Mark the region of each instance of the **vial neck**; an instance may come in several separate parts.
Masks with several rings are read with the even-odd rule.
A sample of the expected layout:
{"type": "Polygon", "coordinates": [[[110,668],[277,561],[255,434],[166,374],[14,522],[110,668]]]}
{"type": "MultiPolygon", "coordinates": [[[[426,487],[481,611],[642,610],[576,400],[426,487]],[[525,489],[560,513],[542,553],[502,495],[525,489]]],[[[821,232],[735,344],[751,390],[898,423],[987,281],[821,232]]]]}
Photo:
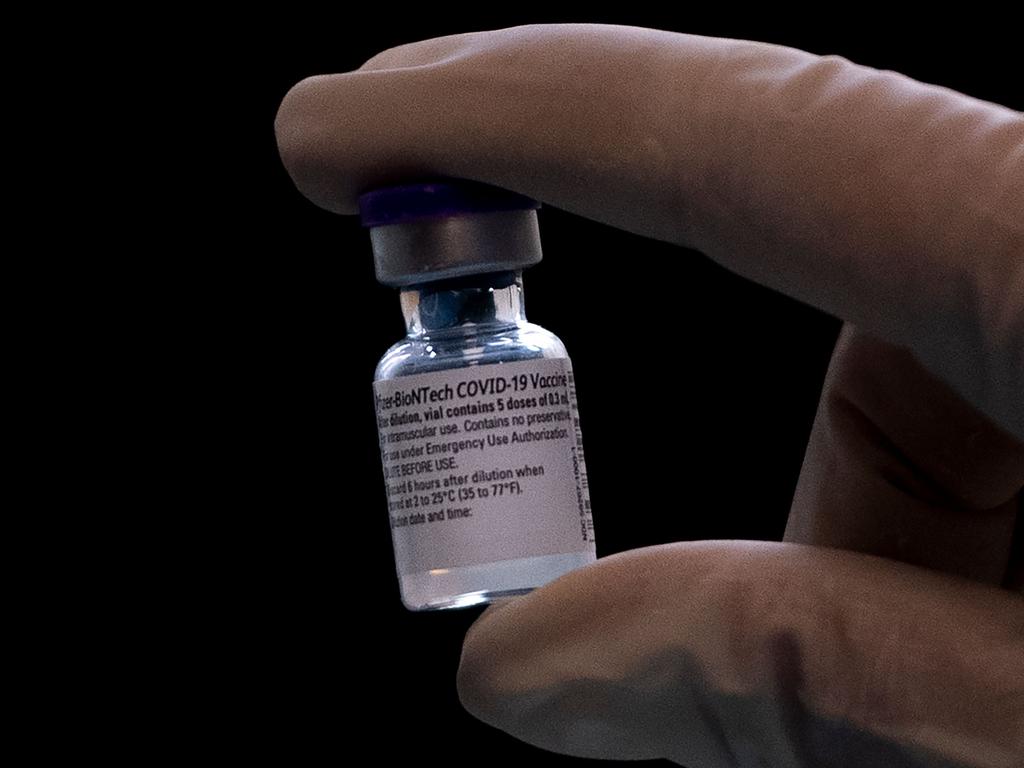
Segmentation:
{"type": "Polygon", "coordinates": [[[504,326],[513,326],[526,321],[521,276],[519,272],[504,272],[426,283],[405,288],[401,292],[401,304],[408,334],[412,336],[467,335],[504,326]]]}

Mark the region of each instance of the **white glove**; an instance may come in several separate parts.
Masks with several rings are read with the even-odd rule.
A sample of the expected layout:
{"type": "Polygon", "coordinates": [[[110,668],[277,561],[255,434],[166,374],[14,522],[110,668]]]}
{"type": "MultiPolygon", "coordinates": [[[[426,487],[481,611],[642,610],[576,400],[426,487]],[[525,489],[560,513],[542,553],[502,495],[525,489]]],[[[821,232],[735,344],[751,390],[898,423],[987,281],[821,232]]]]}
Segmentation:
{"type": "Polygon", "coordinates": [[[551,25],[445,37],[384,51],[354,73],[306,79],[285,97],[276,124],[281,155],[299,189],[322,207],[351,214],[362,190],[429,174],[483,180],[630,231],[696,248],[730,269],[849,321],[833,358],[783,544],[724,542],[672,544],[612,556],[484,614],[467,636],[458,683],[463,702],[474,714],[526,741],[571,754],[620,759],[664,757],[689,766],[927,765],[1024,766],[1024,534],[1013,544],[1024,474],[1024,124],[1020,113],[849,62],[763,44],[600,25],[551,25]]]}

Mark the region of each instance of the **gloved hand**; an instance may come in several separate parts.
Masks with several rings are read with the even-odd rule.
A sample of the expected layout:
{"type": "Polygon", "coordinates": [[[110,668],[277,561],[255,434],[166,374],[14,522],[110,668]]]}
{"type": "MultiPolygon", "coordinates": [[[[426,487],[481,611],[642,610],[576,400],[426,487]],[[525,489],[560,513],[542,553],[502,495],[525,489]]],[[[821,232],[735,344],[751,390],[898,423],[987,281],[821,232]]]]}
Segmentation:
{"type": "Polygon", "coordinates": [[[615,555],[484,613],[466,638],[458,682],[464,706],[479,717],[525,740],[562,753],[619,759],[664,757],[689,766],[921,765],[1024,766],[1024,622],[1022,530],[1013,546],[1024,475],[1024,121],[1019,113],[891,74],[778,46],[611,26],[553,24],[447,37],[386,50],[356,72],[304,80],[285,97],[276,124],[281,156],[300,190],[324,208],[353,214],[357,193],[372,186],[436,174],[487,181],[629,231],[699,249],[731,270],[848,320],[833,358],[783,543],[709,542],[671,544],[615,555]]]}

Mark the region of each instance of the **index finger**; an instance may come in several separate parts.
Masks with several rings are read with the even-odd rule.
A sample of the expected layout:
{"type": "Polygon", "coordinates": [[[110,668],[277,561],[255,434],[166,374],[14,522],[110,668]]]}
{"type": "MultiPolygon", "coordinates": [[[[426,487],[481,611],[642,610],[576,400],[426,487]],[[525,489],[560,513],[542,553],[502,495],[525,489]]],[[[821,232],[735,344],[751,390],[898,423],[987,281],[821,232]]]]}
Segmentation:
{"type": "Polygon", "coordinates": [[[438,173],[490,182],[626,230],[699,249],[724,266],[833,314],[912,351],[922,363],[1009,432],[1024,438],[1024,119],[1020,113],[898,76],[778,46],[605,25],[540,25],[441,38],[386,51],[353,73],[306,79],[288,93],[277,116],[277,134],[282,156],[299,189],[324,208],[352,214],[358,193],[379,184],[438,173]]]}

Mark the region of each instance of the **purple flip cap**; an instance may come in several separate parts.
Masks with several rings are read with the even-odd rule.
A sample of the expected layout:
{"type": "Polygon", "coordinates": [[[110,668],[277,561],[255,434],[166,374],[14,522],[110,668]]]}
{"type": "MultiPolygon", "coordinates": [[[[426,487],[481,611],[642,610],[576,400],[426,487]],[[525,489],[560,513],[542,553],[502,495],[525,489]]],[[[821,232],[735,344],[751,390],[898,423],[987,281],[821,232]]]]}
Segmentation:
{"type": "Polygon", "coordinates": [[[496,187],[477,182],[453,179],[435,181],[378,189],[362,194],[358,199],[362,225],[369,228],[425,219],[450,217],[466,214],[539,209],[540,203],[528,197],[496,187]]]}

